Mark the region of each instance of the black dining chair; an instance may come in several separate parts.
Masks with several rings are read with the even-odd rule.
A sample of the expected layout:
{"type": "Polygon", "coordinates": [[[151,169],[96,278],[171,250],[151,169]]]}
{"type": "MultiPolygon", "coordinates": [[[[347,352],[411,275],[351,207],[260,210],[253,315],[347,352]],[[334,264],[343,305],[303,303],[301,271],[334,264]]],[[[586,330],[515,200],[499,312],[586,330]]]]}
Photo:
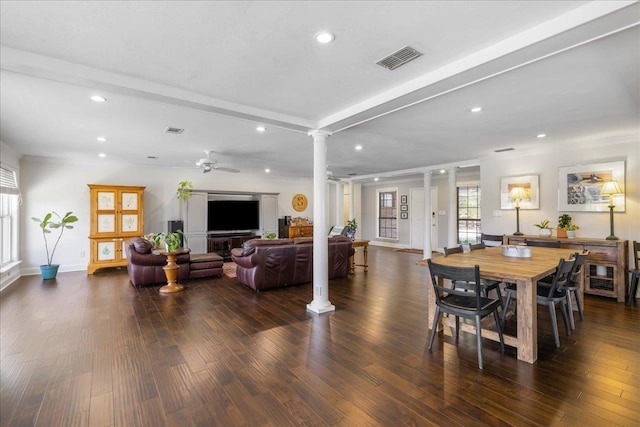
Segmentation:
{"type": "Polygon", "coordinates": [[[562,244],[558,241],[541,241],[525,239],[525,244],[528,246],[537,247],[556,248],[560,248],[562,244]]]}
{"type": "Polygon", "coordinates": [[[483,242],[476,244],[469,244],[469,247],[470,251],[481,249],[485,249],[486,248],[486,244],[483,242]]]}
{"type": "Polygon", "coordinates": [[[488,246],[501,246],[503,241],[503,236],[501,235],[493,235],[489,234],[481,233],[481,242],[488,246]]]}
{"type": "MultiPolygon", "coordinates": [[[[567,287],[572,277],[575,262],[575,258],[566,261],[561,257],[555,273],[551,278],[551,282],[539,281],[536,286],[536,299],[538,304],[548,306],[550,314],[556,347],[560,347],[556,311],[556,303],[560,306],[561,312],[568,336],[571,332],[566,306],[567,302],[567,287]]],[[[503,312],[502,327],[504,327],[506,320],[506,314],[512,299],[516,298],[516,291],[515,287],[508,287],[505,289],[507,297],[503,312]]]]}
{"type": "Polygon", "coordinates": [[[445,266],[434,263],[428,258],[428,265],[436,299],[436,310],[429,339],[428,348],[432,349],[433,343],[440,317],[444,313],[455,316],[456,336],[459,337],[459,317],[475,321],[476,329],[478,360],[479,369],[483,369],[481,325],[481,320],[493,313],[499,338],[502,353],[504,353],[504,341],[497,309],[500,304],[500,300],[481,297],[480,270],[478,264],[474,267],[463,267],[445,266]],[[466,284],[474,287],[474,293],[461,291],[445,287],[439,284],[439,280],[448,280],[466,284]]]}
{"type": "Polygon", "coordinates": [[[626,304],[630,305],[634,303],[636,299],[636,295],[639,281],[640,281],[640,242],[634,241],[632,248],[634,257],[635,265],[635,269],[630,269],[631,277],[628,299],[626,304]]]}
{"type": "MultiPolygon", "coordinates": [[[[572,257],[575,261],[573,273],[571,273],[571,277],[567,285],[565,286],[567,302],[567,306],[570,324],[572,330],[575,329],[575,321],[573,313],[573,305],[571,297],[572,292],[575,298],[581,322],[584,318],[583,310],[579,292],[581,281],[582,271],[584,267],[589,251],[585,251],[582,253],[575,253],[572,257]]],[[[544,279],[538,283],[538,286],[548,287],[550,282],[544,279]]]]}
{"type": "MultiPolygon", "coordinates": [[[[502,296],[500,288],[500,282],[491,280],[481,279],[481,289],[484,296],[488,298],[488,293],[492,290],[496,290],[500,303],[501,309],[503,304],[502,300],[502,296]]],[[[463,282],[459,283],[453,280],[452,285],[453,289],[461,288],[466,291],[474,291],[475,287],[467,284],[463,282]]],[[[444,248],[444,252],[445,256],[449,255],[463,252],[463,247],[462,245],[450,248],[444,248]]],[[[477,249],[481,249],[485,247],[483,244],[477,244],[475,245],[470,245],[471,250],[477,249]]]]}

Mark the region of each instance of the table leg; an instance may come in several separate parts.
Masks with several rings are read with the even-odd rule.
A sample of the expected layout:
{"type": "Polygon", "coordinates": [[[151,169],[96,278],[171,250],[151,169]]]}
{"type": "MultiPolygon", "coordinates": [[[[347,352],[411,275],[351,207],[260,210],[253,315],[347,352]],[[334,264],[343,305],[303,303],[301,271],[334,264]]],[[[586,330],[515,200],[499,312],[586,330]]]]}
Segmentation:
{"type": "Polygon", "coordinates": [[[163,269],[167,278],[168,284],[160,288],[159,293],[173,293],[182,291],[184,288],[184,286],[176,283],[178,276],[179,268],[176,262],[176,254],[168,254],[167,257],[167,265],[163,269]]]}
{"type": "Polygon", "coordinates": [[[524,280],[517,280],[517,341],[518,345],[517,354],[518,359],[530,363],[534,363],[537,359],[537,301],[535,289],[535,284],[530,281],[524,280]]]}
{"type": "Polygon", "coordinates": [[[368,245],[365,245],[363,249],[364,261],[364,266],[363,264],[364,270],[366,273],[368,270],[368,245]]]}

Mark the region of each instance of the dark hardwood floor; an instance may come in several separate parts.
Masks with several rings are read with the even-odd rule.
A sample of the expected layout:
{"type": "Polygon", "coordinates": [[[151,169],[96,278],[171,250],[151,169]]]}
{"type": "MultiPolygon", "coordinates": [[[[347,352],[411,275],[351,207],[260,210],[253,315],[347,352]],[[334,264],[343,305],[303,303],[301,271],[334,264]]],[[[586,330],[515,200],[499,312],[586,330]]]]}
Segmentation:
{"type": "Polygon", "coordinates": [[[226,277],[191,281],[183,293],[161,296],[155,288],[135,289],[130,284],[125,270],[109,270],[89,276],[81,272],[59,274],[55,283],[44,283],[39,276],[24,277],[1,294],[0,307],[1,343],[0,426],[205,426],[446,425],[535,425],[600,426],[640,424],[640,309],[598,297],[586,296],[586,318],[568,338],[561,324],[561,349],[554,346],[548,312],[539,308],[539,361],[532,365],[517,361],[513,347],[502,356],[496,343],[484,341],[485,370],[478,370],[475,337],[462,332],[458,344],[448,331],[437,336],[433,351],[427,349],[428,326],[426,319],[426,269],[414,264],[421,256],[372,246],[369,252],[370,269],[330,283],[330,299],[337,311],[319,316],[306,312],[306,305],[313,298],[310,284],[257,293],[226,277]]]}

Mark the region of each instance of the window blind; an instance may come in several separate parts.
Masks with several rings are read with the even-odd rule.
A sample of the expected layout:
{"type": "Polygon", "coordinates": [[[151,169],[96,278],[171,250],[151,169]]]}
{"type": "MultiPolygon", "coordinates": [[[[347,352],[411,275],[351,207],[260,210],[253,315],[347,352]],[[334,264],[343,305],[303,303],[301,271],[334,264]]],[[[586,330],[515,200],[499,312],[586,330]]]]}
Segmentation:
{"type": "Polygon", "coordinates": [[[19,195],[19,189],[17,185],[16,173],[12,170],[7,168],[4,166],[0,166],[0,193],[5,194],[19,195]]]}

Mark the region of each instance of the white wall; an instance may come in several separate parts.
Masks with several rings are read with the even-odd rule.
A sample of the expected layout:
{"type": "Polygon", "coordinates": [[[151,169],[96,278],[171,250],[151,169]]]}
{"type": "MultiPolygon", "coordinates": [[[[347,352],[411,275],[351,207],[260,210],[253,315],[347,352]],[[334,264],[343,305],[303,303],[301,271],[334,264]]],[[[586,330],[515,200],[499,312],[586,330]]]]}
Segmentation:
{"type": "MultiPolygon", "coordinates": [[[[550,220],[553,226],[557,225],[558,217],[558,168],[574,165],[626,160],[626,212],[614,213],[615,233],[619,238],[629,240],[640,240],[640,139],[619,143],[603,143],[578,149],[557,150],[552,153],[539,153],[499,155],[494,155],[481,159],[481,174],[483,222],[483,230],[490,234],[512,234],[516,228],[515,210],[500,210],[500,179],[503,177],[525,175],[540,175],[540,210],[520,210],[520,230],[526,234],[537,234],[537,229],[532,225],[546,219],[550,220]],[[501,211],[502,217],[491,216],[493,211],[501,211]]],[[[609,213],[608,212],[569,212],[574,221],[580,228],[578,236],[594,238],[606,238],[610,232],[609,213]]]]}
{"type": "Polygon", "coordinates": [[[184,180],[192,180],[194,189],[279,193],[278,206],[278,215],[307,216],[312,220],[313,204],[313,180],[298,178],[294,179],[276,178],[240,173],[214,172],[203,174],[196,170],[114,165],[105,163],[82,165],[36,159],[22,159],[20,171],[20,183],[23,199],[21,210],[20,243],[20,257],[23,262],[21,274],[39,274],[39,266],[45,258],[41,231],[30,218],[35,216],[41,218],[46,212],[55,211],[62,214],[71,210],[80,218],[74,229],[65,231],[55,255],[55,262],[61,264],[60,271],[85,270],[89,261],[89,189],[86,184],[102,184],[146,186],[144,201],[144,233],[166,231],[168,220],[179,219],[179,205],[176,195],[178,183],[184,180]],[[306,194],[310,204],[304,212],[293,211],[291,200],[296,193],[306,194]]]}

